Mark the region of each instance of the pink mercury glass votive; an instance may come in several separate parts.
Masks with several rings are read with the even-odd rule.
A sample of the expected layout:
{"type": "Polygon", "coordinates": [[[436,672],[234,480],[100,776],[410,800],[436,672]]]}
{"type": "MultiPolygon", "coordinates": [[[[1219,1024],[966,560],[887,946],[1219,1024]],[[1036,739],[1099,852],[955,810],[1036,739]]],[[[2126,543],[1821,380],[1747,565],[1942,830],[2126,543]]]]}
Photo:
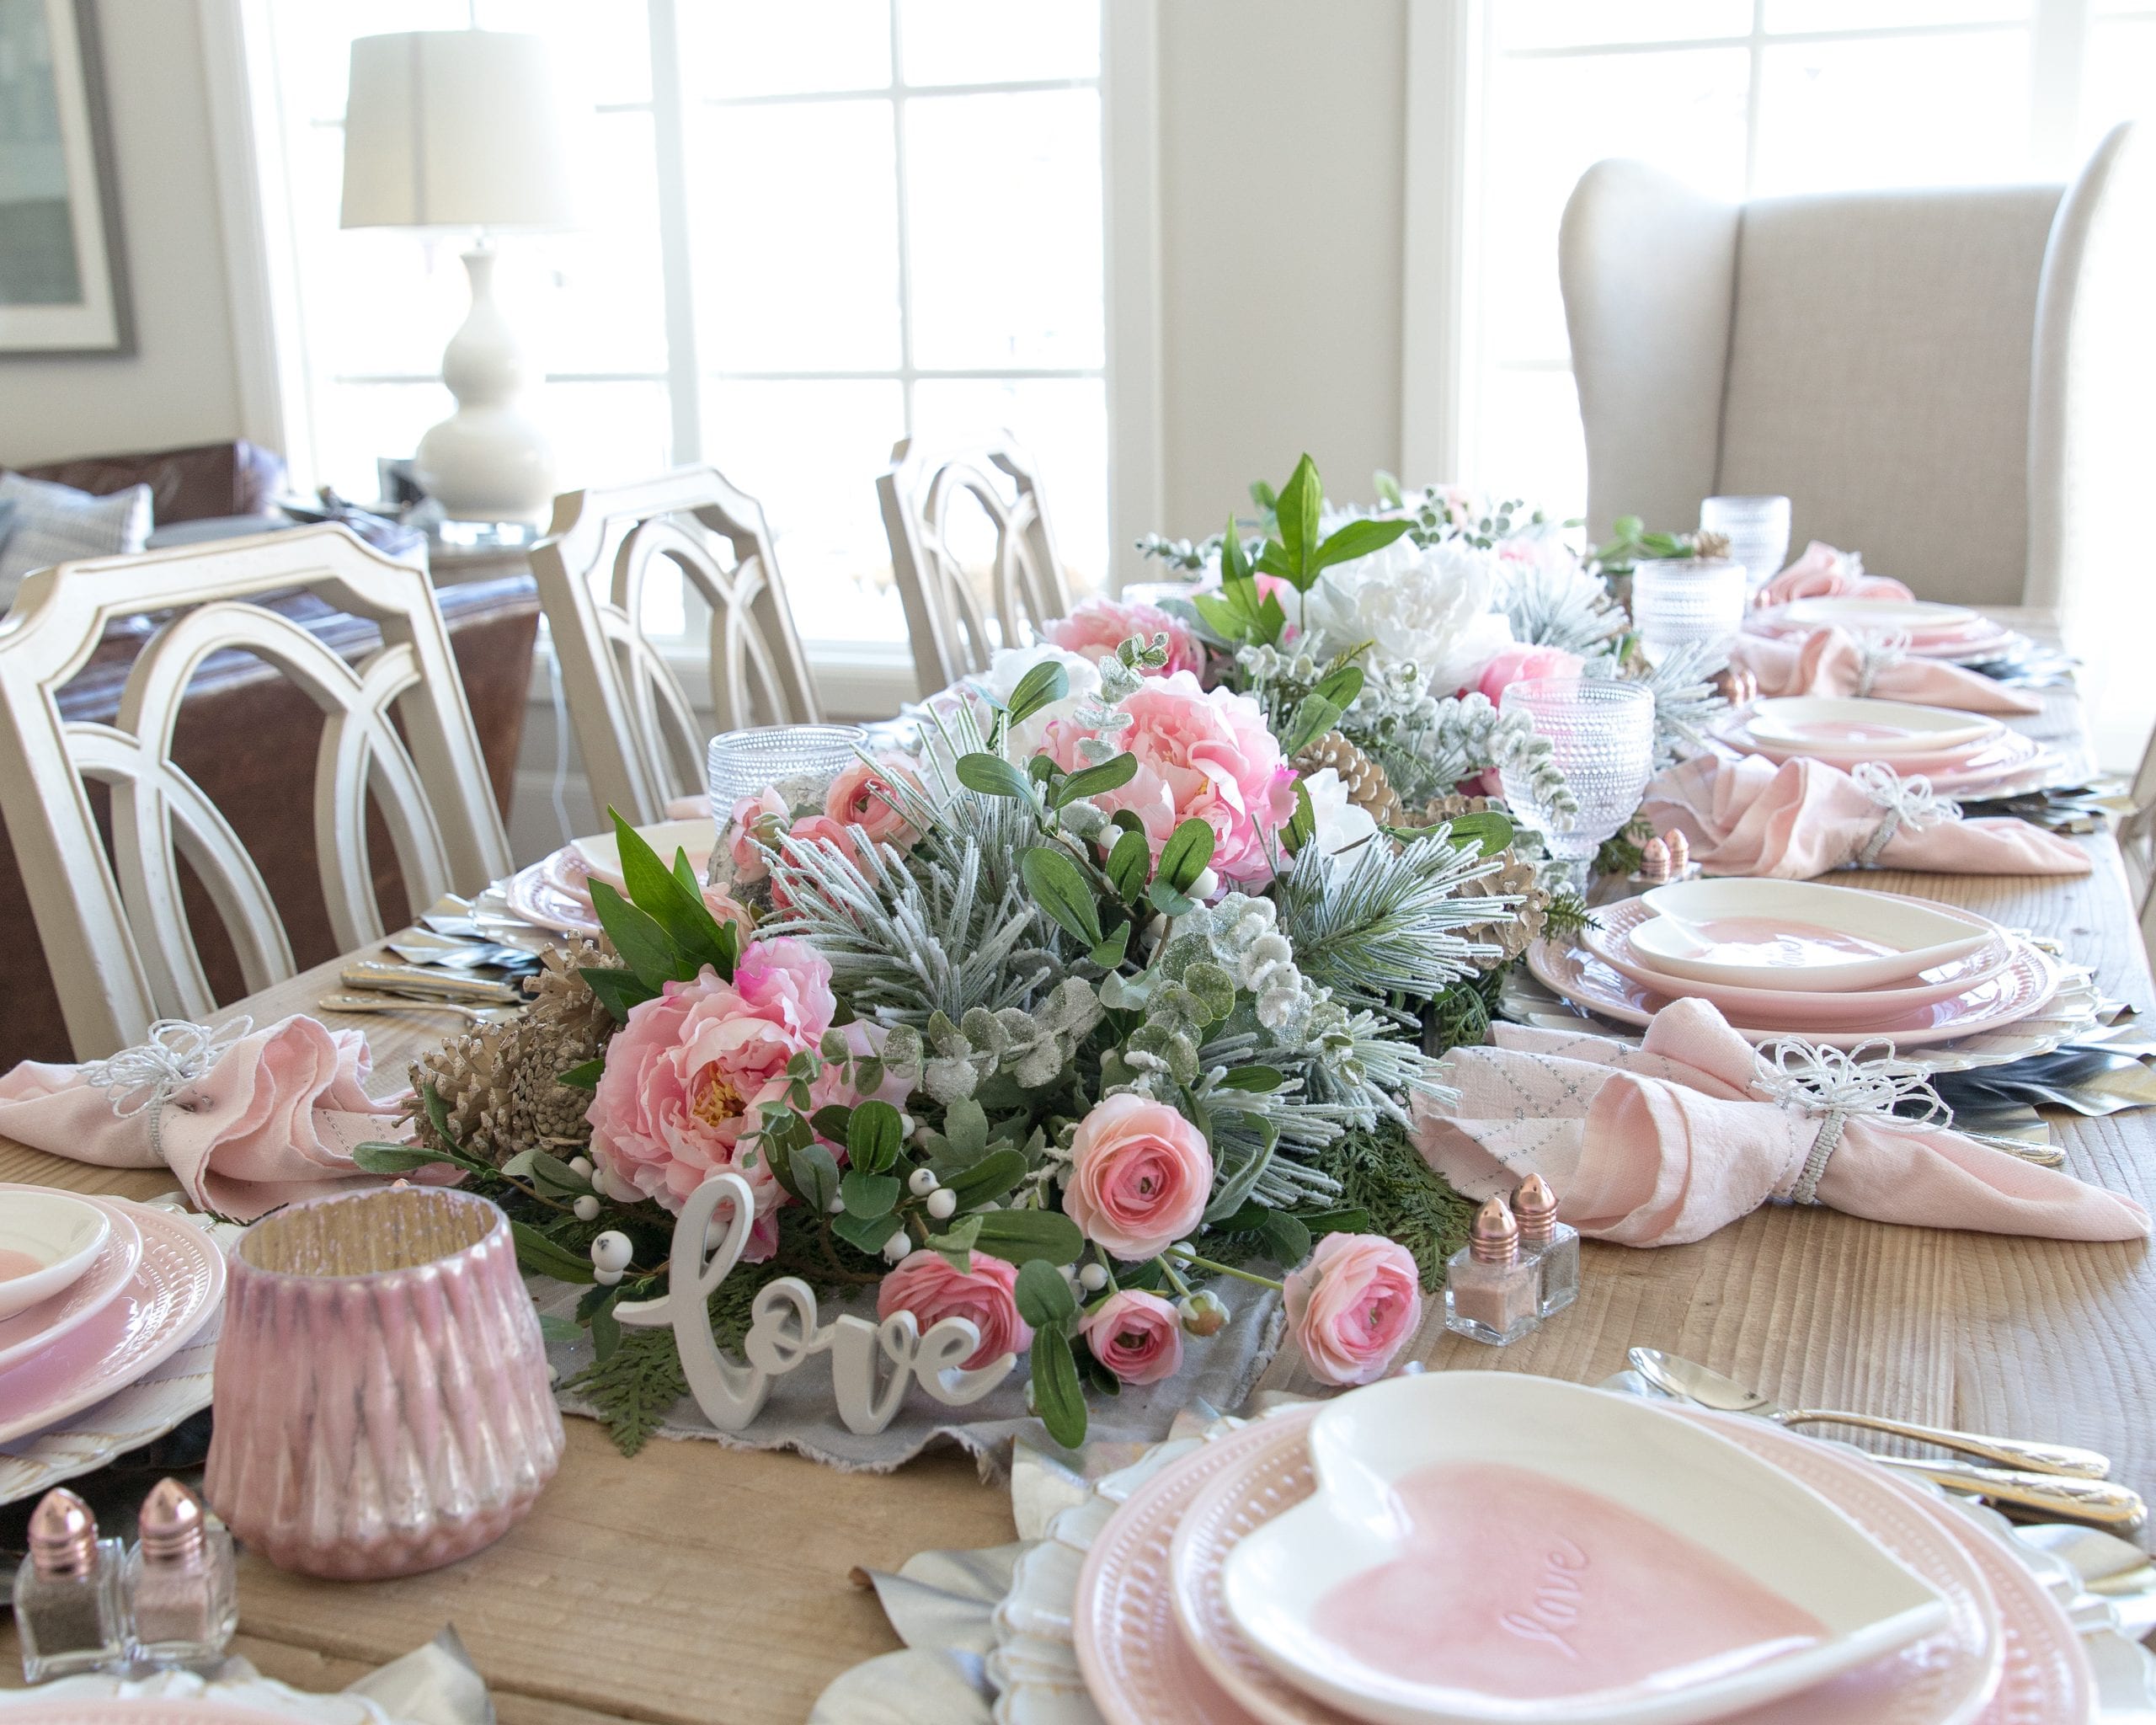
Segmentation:
{"type": "Polygon", "coordinates": [[[456,1190],[401,1187],[320,1199],[283,1210],[250,1227],[235,1251],[216,1364],[213,1433],[204,1484],[209,1502],[240,1541],[280,1567],[337,1579],[379,1578],[424,1571],[458,1560],[494,1542],[528,1510],[558,1466],[564,1443],[536,1315],[519,1274],[508,1219],[488,1200],[456,1190]]]}

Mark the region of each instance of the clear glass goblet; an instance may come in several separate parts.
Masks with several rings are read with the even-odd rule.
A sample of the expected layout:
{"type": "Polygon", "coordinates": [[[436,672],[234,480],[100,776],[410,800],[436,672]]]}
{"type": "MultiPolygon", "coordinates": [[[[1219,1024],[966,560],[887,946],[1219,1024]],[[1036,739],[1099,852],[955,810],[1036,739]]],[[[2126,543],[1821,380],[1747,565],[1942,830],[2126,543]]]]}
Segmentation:
{"type": "Polygon", "coordinates": [[[1602,843],[1619,831],[1636,812],[1652,769],[1655,704],[1652,692],[1641,685],[1614,680],[1574,677],[1529,680],[1513,683],[1502,692],[1501,712],[1524,716],[1552,746],[1554,758],[1578,805],[1569,822],[1536,797],[1531,778],[1509,765],[1500,773],[1506,800],[1517,819],[1541,834],[1551,856],[1566,865],[1572,886],[1585,897],[1593,859],[1602,843]]]}
{"type": "Polygon", "coordinates": [[[1678,647],[1693,644],[1725,649],[1741,631],[1748,594],[1746,566],[1729,558],[1643,559],[1634,567],[1630,608],[1642,649],[1650,662],[1659,663],[1678,647]]]}
{"type": "Polygon", "coordinates": [[[1729,558],[1746,567],[1748,589],[1754,593],[1782,569],[1786,561],[1791,535],[1791,510],[1789,497],[1779,495],[1728,495],[1706,498],[1701,505],[1700,530],[1721,533],[1729,540],[1729,558]]]}

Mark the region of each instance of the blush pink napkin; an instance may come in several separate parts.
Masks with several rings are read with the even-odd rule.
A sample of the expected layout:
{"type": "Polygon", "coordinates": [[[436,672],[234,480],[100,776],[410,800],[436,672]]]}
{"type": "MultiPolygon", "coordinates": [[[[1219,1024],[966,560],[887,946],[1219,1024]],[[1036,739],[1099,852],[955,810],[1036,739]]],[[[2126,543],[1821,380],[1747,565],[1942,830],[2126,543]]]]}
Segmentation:
{"type": "Polygon", "coordinates": [[[1828,544],[1814,540],[1799,558],[1766,583],[1755,597],[1754,605],[1764,608],[1806,598],[1854,598],[1908,601],[1915,597],[1909,588],[1896,579],[1863,574],[1860,562],[1828,544]]]}
{"type": "MultiPolygon", "coordinates": [[[[1684,833],[1694,860],[1710,874],[1801,879],[1852,865],[1886,814],[1849,774],[1819,761],[1801,757],[1778,765],[1763,756],[1706,754],[1662,771],[1646,787],[1641,814],[1659,832],[1674,826],[1684,833]]],[[[1907,821],[1897,827],[1874,861],[1881,867],[1941,873],[2076,875],[2091,872],[2089,857],[2074,843],[2011,816],[1946,820],[1919,829],[1907,821]]]]}
{"type": "MultiPolygon", "coordinates": [[[[159,1114],[158,1139],[163,1156],[195,1206],[248,1221],[286,1203],[379,1180],[355,1168],[350,1150],[358,1142],[404,1135],[384,1124],[402,1105],[371,1100],[361,1086],[371,1068],[371,1053],[361,1032],[334,1031],[309,1017],[296,1016],[243,1036],[195,1081],[178,1088],[159,1114]]],[[[83,1066],[25,1061],[0,1077],[0,1135],[56,1155],[104,1167],[155,1167],[150,1111],[118,1114],[108,1093],[86,1081],[83,1066]]]]}
{"type": "Polygon", "coordinates": [[[1732,661],[1753,673],[1762,697],[1873,697],[1984,713],[2033,714],[2041,710],[2042,701],[1962,666],[1908,655],[1878,667],[1868,691],[1862,683],[1863,652],[1854,637],[1844,628],[1817,629],[1803,638],[1774,638],[1751,633],[1739,636],[1731,649],[1732,661]]]}
{"type": "MultiPolygon", "coordinates": [[[[1465,1195],[1479,1199],[1510,1189],[1539,1172],[1561,1194],[1560,1215],[1589,1236],[1638,1247],[1688,1243],[1705,1237],[1793,1188],[1819,1135],[1821,1119],[1760,1097],[1757,1056],[1709,1002],[1686,997],[1657,1014],[1639,1049],[1593,1034],[1496,1025],[1497,1046],[1456,1049],[1446,1057],[1444,1079],[1462,1092],[1460,1103],[1443,1108],[1419,1096],[1415,1102],[1414,1140],[1432,1167],[1465,1195]]],[[[2147,1238],[2150,1219],[2134,1200],[1938,1128],[1902,1131],[1866,1124],[1859,1116],[1848,1121],[1816,1189],[1818,1202],[1870,1220],[2095,1242],[2147,1238]]]]}

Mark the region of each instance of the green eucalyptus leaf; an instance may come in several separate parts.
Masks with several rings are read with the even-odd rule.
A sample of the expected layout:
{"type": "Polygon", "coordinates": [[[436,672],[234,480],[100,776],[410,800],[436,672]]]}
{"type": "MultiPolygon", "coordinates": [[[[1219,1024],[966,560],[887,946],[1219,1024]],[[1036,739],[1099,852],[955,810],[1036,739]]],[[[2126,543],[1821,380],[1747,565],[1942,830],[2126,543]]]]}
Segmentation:
{"type": "Polygon", "coordinates": [[[1146,897],[1154,908],[1172,918],[1187,915],[1198,907],[1198,901],[1171,887],[1165,880],[1155,879],[1148,889],[1146,897]]]}
{"type": "Polygon", "coordinates": [[[902,1189],[900,1181],[893,1175],[864,1172],[857,1168],[847,1171],[841,1179],[840,1192],[847,1215],[867,1218],[888,1218],[898,1204],[902,1189]]]}
{"type": "MultiPolygon", "coordinates": [[[[1028,1172],[1027,1160],[1022,1151],[1006,1148],[990,1151],[942,1183],[952,1192],[962,1210],[1001,1198],[1017,1188],[1028,1172]]],[[[984,1216],[994,1216],[997,1212],[981,1212],[984,1216]]]]}
{"type": "Polygon", "coordinates": [[[618,1285],[606,1290],[606,1297],[595,1306],[590,1315],[590,1324],[596,1359],[602,1361],[608,1359],[620,1346],[622,1338],[622,1327],[613,1309],[620,1291],[618,1285]]]}
{"type": "Polygon", "coordinates": [[[1075,1223],[1061,1213],[1050,1210],[994,1210],[980,1213],[981,1228],[975,1242],[979,1249],[1017,1264],[1038,1258],[1057,1264],[1075,1263],[1084,1249],[1084,1238],[1075,1223]]]}
{"type": "Polygon", "coordinates": [[[1045,1260],[1035,1258],[1021,1265],[1016,1282],[1015,1300],[1021,1317],[1036,1331],[1068,1323],[1078,1316],[1078,1302],[1061,1270],[1045,1260]]]}
{"type": "Polygon", "coordinates": [[[539,1322],[542,1340],[548,1343],[574,1342],[580,1338],[583,1327],[569,1319],[547,1314],[540,1314],[539,1322]]]}
{"type": "Polygon", "coordinates": [[[422,1167],[441,1163],[446,1159],[441,1151],[416,1146],[382,1142],[365,1142],[354,1146],[352,1155],[355,1166],[365,1172],[383,1175],[401,1175],[422,1167]]]}
{"type": "Polygon", "coordinates": [[[1315,814],[1304,780],[1298,777],[1294,787],[1295,806],[1293,814],[1282,835],[1283,844],[1290,854],[1298,853],[1315,836],[1315,814]]]}
{"type": "Polygon", "coordinates": [[[854,1107],[848,1123],[846,1138],[850,1162],[855,1168],[871,1173],[880,1173],[897,1162],[903,1145],[903,1119],[898,1109],[888,1102],[869,1100],[854,1107]]]}
{"type": "Polygon", "coordinates": [[[1294,1268],[1309,1257],[1313,1242],[1310,1230],[1301,1220],[1287,1212],[1275,1210],[1265,1221],[1262,1231],[1267,1247],[1276,1263],[1284,1268],[1294,1268]]]}
{"type": "Polygon", "coordinates": [[[1108,856],[1105,869],[1113,887],[1125,902],[1135,901],[1145,885],[1151,868],[1150,846],[1142,831],[1121,830],[1108,856]]]}
{"type": "Polygon", "coordinates": [[[1029,802],[1033,799],[1029,777],[998,756],[977,752],[960,756],[954,767],[955,775],[963,786],[980,793],[1029,802]]]}
{"type": "Polygon", "coordinates": [[[1052,801],[1058,809],[1078,799],[1097,796],[1115,789],[1129,782],[1136,774],[1139,764],[1135,756],[1125,752],[1091,767],[1072,773],[1058,786],[1052,801]]]}
{"type": "Polygon", "coordinates": [[[1164,846],[1155,879],[1182,892],[1188,889],[1209,865],[1214,849],[1215,836],[1211,827],[1203,820],[1193,816],[1178,824],[1164,846]]]}
{"type": "Polygon", "coordinates": [[[1023,676],[1012,691],[1006,711],[1007,724],[1014,726],[1044,708],[1066,697],[1069,692],[1069,676],[1062,663],[1049,660],[1035,665],[1023,676]]]}
{"type": "Polygon", "coordinates": [[[1071,936],[1089,948],[1101,941],[1102,932],[1094,894],[1075,862],[1062,849],[1039,845],[1023,851],[1020,859],[1021,874],[1035,902],[1071,936]]]}
{"type": "Polygon", "coordinates": [[[804,1201],[819,1216],[829,1213],[832,1201],[840,1190],[840,1176],[837,1165],[829,1149],[819,1142],[813,1142],[791,1149],[788,1158],[791,1172],[804,1201]]]}
{"type": "Polygon", "coordinates": [[[1494,810],[1468,813],[1453,819],[1449,824],[1453,840],[1459,843],[1477,843],[1483,856],[1492,856],[1510,846],[1515,835],[1514,825],[1505,814],[1494,810]]]}
{"type": "Polygon", "coordinates": [[[1086,1410],[1079,1375],[1068,1338],[1060,1328],[1037,1331],[1031,1356],[1031,1372],[1036,1407],[1050,1438],[1067,1449],[1076,1449],[1084,1443],[1086,1428],[1086,1410]]]}
{"type": "Polygon", "coordinates": [[[570,1283],[590,1284],[594,1280],[593,1267],[587,1257],[580,1258],[528,1224],[512,1219],[510,1226],[517,1260],[524,1269],[570,1283]]]}
{"type": "Polygon", "coordinates": [[[1126,920],[1117,923],[1087,955],[1091,961],[1106,969],[1113,970],[1123,963],[1126,956],[1133,925],[1126,920]]]}
{"type": "Polygon", "coordinates": [[[893,1235],[901,1231],[897,1219],[888,1213],[879,1216],[864,1216],[848,1212],[830,1218],[831,1232],[865,1253],[878,1257],[893,1235]]]}
{"type": "Polygon", "coordinates": [[[839,1104],[829,1104],[816,1108],[809,1117],[811,1124],[817,1135],[834,1143],[844,1144],[848,1141],[849,1125],[852,1111],[850,1107],[839,1104]]]}
{"type": "Polygon", "coordinates": [[[1254,1064],[1231,1068],[1221,1080],[1219,1087],[1237,1091],[1265,1093],[1278,1089],[1284,1081],[1284,1075],[1278,1069],[1268,1065],[1254,1064]]]}
{"type": "Polygon", "coordinates": [[[1360,1207],[1344,1207],[1318,1212],[1305,1212],[1299,1218],[1315,1238],[1333,1232],[1361,1233],[1370,1231],[1371,1223],[1368,1212],[1360,1207]]]}

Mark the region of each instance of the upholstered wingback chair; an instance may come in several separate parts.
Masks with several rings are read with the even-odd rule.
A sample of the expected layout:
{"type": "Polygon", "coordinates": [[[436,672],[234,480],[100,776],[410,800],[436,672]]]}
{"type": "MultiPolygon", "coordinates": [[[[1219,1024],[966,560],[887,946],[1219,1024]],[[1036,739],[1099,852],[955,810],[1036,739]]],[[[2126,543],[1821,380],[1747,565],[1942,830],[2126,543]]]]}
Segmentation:
{"type": "Polygon", "coordinates": [[[1714,494],[1782,493],[1792,498],[1794,546],[1816,537],[1863,553],[1866,567],[1940,601],[2059,607],[2089,689],[2106,761],[2131,766],[2156,708],[2148,644],[2156,634],[2156,179],[2149,140],[2126,124],[2109,133],[2073,183],[1715,200],[1636,161],[1604,161],[1582,177],[1562,219],[1559,264],[1588,457],[1590,531],[1601,535],[1620,514],[1674,530],[1696,523],[1700,499],[1714,494]]]}

